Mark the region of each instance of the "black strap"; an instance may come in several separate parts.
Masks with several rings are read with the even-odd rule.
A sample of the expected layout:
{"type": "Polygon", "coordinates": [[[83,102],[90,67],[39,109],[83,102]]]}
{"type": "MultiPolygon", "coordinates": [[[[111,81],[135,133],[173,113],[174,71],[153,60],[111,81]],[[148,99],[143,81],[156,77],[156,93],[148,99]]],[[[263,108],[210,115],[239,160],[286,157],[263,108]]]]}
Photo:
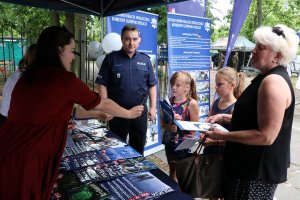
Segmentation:
{"type": "Polygon", "coordinates": [[[206,138],[206,136],[204,136],[203,139],[200,139],[199,142],[198,146],[195,151],[194,153],[197,155],[200,155],[200,153],[203,147],[203,143],[205,142],[206,138]]]}

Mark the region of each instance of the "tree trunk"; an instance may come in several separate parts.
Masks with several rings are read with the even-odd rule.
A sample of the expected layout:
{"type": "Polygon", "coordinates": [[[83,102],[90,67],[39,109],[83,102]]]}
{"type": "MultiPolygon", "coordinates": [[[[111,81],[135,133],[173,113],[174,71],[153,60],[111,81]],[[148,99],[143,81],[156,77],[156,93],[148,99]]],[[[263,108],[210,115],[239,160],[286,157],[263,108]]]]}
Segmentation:
{"type": "Polygon", "coordinates": [[[261,26],[262,24],[263,19],[262,10],[262,0],[257,0],[257,7],[258,15],[258,19],[257,23],[258,21],[257,27],[261,26]]]}
{"type": "Polygon", "coordinates": [[[54,11],[51,11],[50,14],[51,25],[56,26],[60,26],[60,19],[59,21],[60,18],[59,13],[54,11]]]}
{"type": "Polygon", "coordinates": [[[87,44],[86,25],[86,15],[81,14],[77,14],[76,17],[76,24],[75,29],[76,27],[75,33],[76,41],[76,52],[77,50],[80,54],[80,57],[76,56],[75,65],[75,71],[74,71],[77,75],[82,81],[87,82],[88,78],[87,79],[86,64],[86,54],[87,56],[86,48],[87,44]]]}
{"type": "Polygon", "coordinates": [[[74,34],[75,33],[74,22],[74,14],[72,13],[67,13],[66,11],[65,16],[66,17],[65,24],[66,28],[72,33],[74,34]]]}

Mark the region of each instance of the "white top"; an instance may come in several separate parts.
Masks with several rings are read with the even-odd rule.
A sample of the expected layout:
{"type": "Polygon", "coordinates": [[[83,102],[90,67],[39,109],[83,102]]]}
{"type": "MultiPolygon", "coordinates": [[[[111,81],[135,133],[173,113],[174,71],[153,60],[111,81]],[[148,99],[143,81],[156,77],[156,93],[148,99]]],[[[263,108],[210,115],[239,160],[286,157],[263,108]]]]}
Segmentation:
{"type": "Polygon", "coordinates": [[[15,73],[7,79],[7,80],[4,85],[3,90],[1,106],[0,112],[2,115],[7,117],[8,116],[8,112],[10,107],[11,95],[14,88],[16,84],[20,77],[21,73],[21,72],[18,68],[15,73]]]}

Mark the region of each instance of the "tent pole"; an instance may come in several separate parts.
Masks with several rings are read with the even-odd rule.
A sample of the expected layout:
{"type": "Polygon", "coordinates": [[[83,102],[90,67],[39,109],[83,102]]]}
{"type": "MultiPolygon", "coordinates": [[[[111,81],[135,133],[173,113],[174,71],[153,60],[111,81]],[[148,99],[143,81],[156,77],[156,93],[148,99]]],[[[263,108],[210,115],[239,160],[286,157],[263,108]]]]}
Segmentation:
{"type": "Polygon", "coordinates": [[[59,0],[65,3],[69,4],[82,9],[88,11],[97,15],[101,15],[101,14],[92,10],[87,8],[74,3],[66,0],[59,0]]]}
{"type": "Polygon", "coordinates": [[[245,48],[244,50],[243,63],[243,67],[245,67],[244,60],[245,62],[245,48]]]}
{"type": "Polygon", "coordinates": [[[101,32],[100,37],[100,42],[102,42],[104,35],[104,19],[103,15],[104,13],[103,4],[103,0],[101,0],[101,12],[100,19],[101,25],[100,30],[101,28],[100,34],[101,32]]]}

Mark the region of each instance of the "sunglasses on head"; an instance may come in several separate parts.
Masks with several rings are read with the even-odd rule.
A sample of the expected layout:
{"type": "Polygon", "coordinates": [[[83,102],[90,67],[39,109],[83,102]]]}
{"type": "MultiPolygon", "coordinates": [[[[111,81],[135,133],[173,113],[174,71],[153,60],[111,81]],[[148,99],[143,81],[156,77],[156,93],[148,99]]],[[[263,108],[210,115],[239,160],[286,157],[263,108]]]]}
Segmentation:
{"type": "Polygon", "coordinates": [[[272,32],[273,32],[279,36],[282,36],[285,40],[285,35],[282,29],[280,28],[282,27],[274,27],[272,28],[272,32]]]}

